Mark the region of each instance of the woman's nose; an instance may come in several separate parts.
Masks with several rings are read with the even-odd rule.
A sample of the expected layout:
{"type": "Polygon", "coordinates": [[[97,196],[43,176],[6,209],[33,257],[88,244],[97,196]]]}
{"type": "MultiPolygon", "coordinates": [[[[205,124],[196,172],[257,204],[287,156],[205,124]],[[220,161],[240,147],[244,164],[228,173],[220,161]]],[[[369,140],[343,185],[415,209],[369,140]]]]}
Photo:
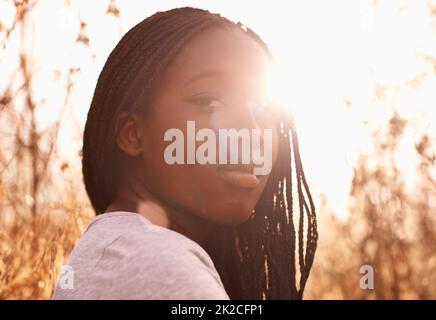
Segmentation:
{"type": "Polygon", "coordinates": [[[260,102],[254,100],[240,99],[236,103],[238,104],[234,106],[235,113],[234,118],[235,128],[245,128],[249,130],[256,129],[262,130],[264,127],[260,102]]]}
{"type": "MultiPolygon", "coordinates": [[[[265,124],[260,110],[259,109],[260,107],[256,101],[250,100],[244,100],[246,101],[241,101],[237,108],[237,113],[234,121],[235,125],[235,129],[247,129],[250,134],[250,140],[253,140],[255,135],[258,139],[255,141],[259,141],[259,148],[263,148],[264,142],[264,134],[265,124]]],[[[239,136],[239,142],[242,142],[239,136]]]]}

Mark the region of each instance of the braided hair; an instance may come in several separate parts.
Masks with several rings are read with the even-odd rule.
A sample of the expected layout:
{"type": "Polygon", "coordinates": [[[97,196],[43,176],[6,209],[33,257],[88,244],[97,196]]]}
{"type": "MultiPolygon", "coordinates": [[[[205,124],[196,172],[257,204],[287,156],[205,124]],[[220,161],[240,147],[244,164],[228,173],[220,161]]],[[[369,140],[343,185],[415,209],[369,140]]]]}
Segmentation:
{"type": "MultiPolygon", "coordinates": [[[[302,166],[298,145],[298,138],[291,115],[284,115],[279,122],[279,155],[264,191],[248,221],[238,226],[217,226],[203,246],[212,259],[231,299],[301,299],[314,258],[318,236],[315,209],[302,166]],[[294,217],[294,185],[299,208],[298,216],[294,217]],[[299,267],[299,278],[296,271],[297,256],[299,267]]],[[[126,157],[116,144],[116,138],[122,125],[116,118],[122,112],[132,114],[147,106],[159,84],[160,77],[181,50],[192,38],[205,30],[213,27],[236,28],[242,30],[260,44],[270,58],[270,51],[258,35],[241,24],[232,22],[221,16],[204,10],[185,7],[156,13],[136,25],[124,35],[109,56],[99,76],[84,130],[82,169],[86,191],[97,214],[103,213],[113,199],[120,183],[123,164],[126,157]]]]}

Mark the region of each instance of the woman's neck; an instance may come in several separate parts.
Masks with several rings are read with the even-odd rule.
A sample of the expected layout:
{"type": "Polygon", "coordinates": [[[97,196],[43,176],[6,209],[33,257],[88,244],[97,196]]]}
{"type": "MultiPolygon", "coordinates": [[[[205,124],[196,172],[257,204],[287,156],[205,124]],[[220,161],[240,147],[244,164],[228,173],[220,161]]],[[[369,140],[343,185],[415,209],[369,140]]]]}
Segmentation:
{"type": "Polygon", "coordinates": [[[134,177],[129,179],[127,178],[123,180],[118,189],[116,196],[106,210],[106,212],[123,211],[135,212],[142,215],[153,224],[175,231],[182,234],[201,245],[204,243],[206,236],[212,228],[214,224],[192,214],[187,214],[174,209],[165,204],[148,191],[138,178],[134,177]]]}

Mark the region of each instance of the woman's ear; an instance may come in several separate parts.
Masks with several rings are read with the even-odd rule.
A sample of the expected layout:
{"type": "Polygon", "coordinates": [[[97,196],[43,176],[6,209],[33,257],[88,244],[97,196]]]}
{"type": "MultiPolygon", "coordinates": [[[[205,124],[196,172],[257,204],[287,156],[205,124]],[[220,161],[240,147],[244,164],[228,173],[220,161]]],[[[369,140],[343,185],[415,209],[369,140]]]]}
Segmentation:
{"type": "Polygon", "coordinates": [[[142,153],[143,145],[143,141],[142,128],[143,122],[141,116],[138,114],[129,114],[124,112],[119,115],[117,119],[117,125],[121,125],[117,138],[116,137],[117,144],[121,150],[122,150],[128,155],[133,157],[138,155],[142,153]]]}

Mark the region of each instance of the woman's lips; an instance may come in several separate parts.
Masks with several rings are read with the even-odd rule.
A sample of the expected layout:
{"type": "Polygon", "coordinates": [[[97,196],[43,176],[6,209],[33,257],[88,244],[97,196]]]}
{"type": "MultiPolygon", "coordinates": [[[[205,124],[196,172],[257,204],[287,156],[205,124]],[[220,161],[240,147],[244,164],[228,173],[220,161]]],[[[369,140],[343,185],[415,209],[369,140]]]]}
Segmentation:
{"type": "Polygon", "coordinates": [[[220,168],[219,173],[220,177],[226,182],[236,187],[251,189],[256,188],[260,183],[260,178],[253,174],[253,170],[246,170],[226,168],[220,168]]]}

